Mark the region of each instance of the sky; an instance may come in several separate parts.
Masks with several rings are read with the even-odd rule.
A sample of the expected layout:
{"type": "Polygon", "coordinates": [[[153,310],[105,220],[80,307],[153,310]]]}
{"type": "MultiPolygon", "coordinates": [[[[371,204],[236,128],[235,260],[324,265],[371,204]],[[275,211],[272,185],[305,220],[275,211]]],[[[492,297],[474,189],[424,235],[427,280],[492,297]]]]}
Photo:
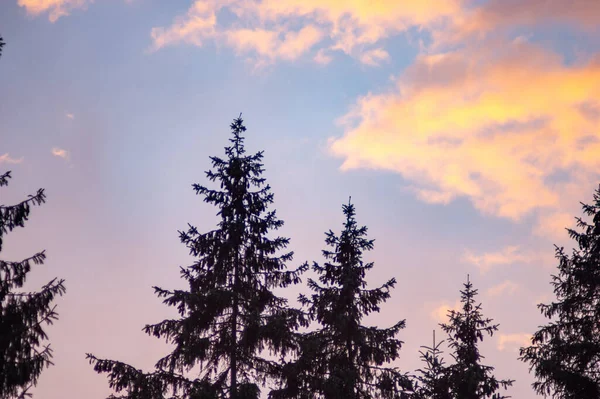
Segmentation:
{"type": "MultiPolygon", "coordinates": [[[[397,366],[408,372],[420,367],[418,347],[431,344],[431,335],[456,303],[468,273],[479,294],[484,314],[500,324],[498,333],[481,344],[486,364],[496,367],[495,376],[517,380],[507,393],[516,399],[534,399],[528,366],[517,360],[518,350],[543,321],[535,304],[553,299],[549,276],[555,271],[554,245],[572,246],[565,231],[581,213],[579,201],[589,202],[600,181],[600,5],[597,0],[97,0],[0,0],[0,34],[6,42],[0,61],[0,171],[12,170],[13,180],[1,191],[0,204],[14,203],[44,186],[49,201],[33,211],[27,226],[6,236],[1,259],[18,260],[46,248],[47,263],[32,270],[26,288],[36,289],[55,276],[66,279],[67,294],[58,300],[59,320],[48,329],[56,365],[44,371],[33,393],[38,398],[104,398],[110,393],[106,377],[93,371],[84,354],[120,360],[147,371],[169,348],[140,329],[175,314],[155,297],[151,287],[184,288],[177,269],[193,262],[176,234],[192,222],[201,232],[214,228],[217,212],[192,192],[191,183],[206,183],[204,173],[210,166],[209,155],[223,155],[231,121],[243,112],[249,151],[265,150],[265,176],[273,189],[278,216],[286,222],[280,233],[289,237],[295,257],[290,267],[321,258],[326,230],[342,228],[341,206],[352,195],[359,223],[367,226],[376,248],[366,256],[376,264],[368,279],[372,287],[394,276],[398,282],[389,301],[366,322],[385,327],[405,318],[407,326],[398,337],[405,342],[397,366]]],[[[306,288],[299,286],[286,293],[293,299],[306,288]]]]}

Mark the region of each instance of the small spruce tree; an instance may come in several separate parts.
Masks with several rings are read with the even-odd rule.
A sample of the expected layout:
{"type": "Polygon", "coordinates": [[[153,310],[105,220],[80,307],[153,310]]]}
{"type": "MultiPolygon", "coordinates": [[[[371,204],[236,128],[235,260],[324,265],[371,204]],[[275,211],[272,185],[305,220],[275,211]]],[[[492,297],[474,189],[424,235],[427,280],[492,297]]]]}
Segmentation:
{"type": "Polygon", "coordinates": [[[326,262],[322,265],[314,262],[312,268],[319,276],[319,283],[310,278],[307,285],[314,293],[309,297],[301,295],[299,299],[311,316],[321,327],[303,335],[301,342],[301,353],[295,361],[286,364],[284,383],[280,389],[271,392],[271,398],[371,399],[376,398],[400,398],[402,393],[412,387],[407,376],[387,364],[397,359],[403,342],[395,337],[405,326],[405,319],[388,328],[369,327],[362,324],[362,319],[373,312],[378,312],[380,304],[390,297],[389,292],[397,282],[392,278],[379,288],[367,289],[365,275],[375,264],[363,262],[363,253],[374,248],[374,240],[366,238],[367,227],[359,227],[356,222],[354,204],[343,205],[343,212],[346,218],[343,231],[338,236],[331,230],[326,233],[326,244],[332,249],[322,251],[326,262]]]}
{"type": "Polygon", "coordinates": [[[511,380],[498,380],[492,373],[495,368],[481,364],[483,357],[480,353],[478,346],[479,341],[483,341],[485,334],[492,336],[494,332],[498,330],[498,324],[492,324],[492,319],[484,318],[481,311],[481,304],[476,304],[475,299],[478,292],[473,286],[468,277],[461,294],[462,311],[449,310],[449,324],[440,324],[441,328],[448,334],[449,347],[452,351],[453,363],[447,367],[447,374],[452,397],[463,399],[480,399],[484,398],[499,399],[509,398],[498,393],[500,388],[507,389],[515,381],[511,380]]]}
{"type": "Polygon", "coordinates": [[[431,347],[423,346],[420,352],[420,357],[425,364],[424,369],[418,369],[415,378],[415,399],[453,399],[450,393],[450,389],[447,369],[444,360],[441,356],[442,352],[439,348],[444,341],[436,342],[434,330],[433,335],[433,343],[431,347]]]}
{"type": "Polygon", "coordinates": [[[170,290],[154,287],[156,294],[164,299],[164,303],[177,309],[180,317],[144,327],[146,333],[166,340],[175,346],[174,350],[156,363],[154,372],[146,373],[118,361],[98,359],[91,354],[87,355],[97,372],[108,373],[111,388],[119,392],[125,391],[123,398],[140,399],[184,398],[189,399],[257,399],[263,382],[271,380],[279,374],[279,361],[262,357],[265,349],[284,357],[296,347],[294,331],[305,322],[301,311],[288,307],[286,299],[276,295],[272,290],[299,283],[299,275],[305,267],[292,271],[287,270],[286,263],[292,260],[293,252],[281,252],[288,246],[289,238],[272,237],[272,233],[284,224],[268,206],[273,203],[273,195],[263,176],[262,151],[252,155],[246,154],[243,135],[246,129],[240,116],[231,125],[232,132],[231,145],[225,148],[226,158],[211,157],[213,169],[206,172],[207,180],[218,183],[215,190],[194,183],[195,192],[204,197],[204,201],[217,207],[220,220],[216,228],[203,234],[190,224],[188,231],[180,232],[181,242],[186,245],[196,260],[192,266],[181,268],[181,275],[189,284],[189,290],[170,290]],[[190,372],[199,366],[197,377],[190,377],[190,372]]]}
{"type": "MultiPolygon", "coordinates": [[[[49,339],[44,328],[58,318],[53,303],[56,297],[65,293],[64,280],[52,280],[36,292],[27,292],[22,290],[33,264],[42,264],[46,257],[44,250],[22,261],[0,261],[0,398],[22,398],[29,395],[28,390],[36,384],[43,370],[51,364],[52,351],[49,345],[44,343],[49,339]]],[[[23,227],[28,219],[32,206],[40,205],[45,202],[45,194],[43,189],[39,189],[36,194],[17,204],[10,206],[0,205],[0,253],[3,248],[3,236],[18,227],[23,227]]],[[[10,171],[0,175],[0,187],[7,186],[11,176],[10,171]]]]}
{"type": "Polygon", "coordinates": [[[592,205],[581,204],[585,215],[590,218],[590,223],[576,217],[579,230],[567,229],[570,237],[577,242],[578,248],[573,250],[570,256],[562,248],[556,247],[556,256],[559,262],[557,275],[552,275],[552,283],[556,297],[556,301],[538,306],[542,314],[550,320],[546,325],[540,326],[533,336],[531,346],[520,349],[521,360],[528,363],[536,378],[533,387],[538,394],[558,399],[596,399],[600,397],[600,188],[594,192],[592,205]]]}

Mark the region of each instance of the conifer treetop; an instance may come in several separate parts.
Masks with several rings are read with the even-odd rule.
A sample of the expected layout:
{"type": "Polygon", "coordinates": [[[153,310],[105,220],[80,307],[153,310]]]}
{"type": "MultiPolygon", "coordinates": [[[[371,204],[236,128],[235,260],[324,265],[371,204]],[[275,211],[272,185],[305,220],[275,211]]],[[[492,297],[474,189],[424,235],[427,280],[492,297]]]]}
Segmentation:
{"type": "Polygon", "coordinates": [[[447,369],[440,347],[444,343],[444,339],[436,343],[435,330],[433,332],[433,341],[432,346],[422,346],[419,352],[421,360],[425,363],[425,368],[416,370],[418,374],[415,378],[416,381],[415,388],[416,393],[414,399],[451,399],[449,381],[447,369]]]}
{"type": "Polygon", "coordinates": [[[326,262],[322,264],[314,262],[311,269],[318,275],[318,281],[308,278],[308,286],[313,293],[309,296],[301,295],[298,300],[307,308],[311,317],[320,326],[315,330],[304,334],[301,340],[301,350],[298,359],[286,365],[286,374],[282,388],[271,392],[271,398],[308,398],[331,399],[337,398],[360,399],[382,398],[387,399],[398,398],[403,390],[410,387],[408,377],[389,364],[398,358],[402,342],[395,337],[405,326],[405,320],[400,321],[388,328],[367,327],[361,323],[365,315],[379,311],[381,303],[390,297],[389,291],[397,282],[392,278],[377,288],[369,289],[365,280],[366,274],[375,264],[363,262],[363,253],[373,249],[374,240],[366,238],[368,228],[358,226],[355,217],[355,206],[350,202],[342,207],[345,219],[342,231],[339,235],[330,230],[326,234],[325,241],[329,249],[321,251],[326,262]]]}
{"type": "Polygon", "coordinates": [[[591,205],[581,203],[583,213],[589,221],[576,217],[577,229],[567,229],[569,235],[578,245],[569,256],[562,247],[555,246],[555,255],[559,262],[557,274],[551,277],[556,300],[548,304],[539,304],[538,308],[549,321],[534,333],[531,346],[520,349],[520,360],[528,363],[536,378],[533,387],[538,394],[548,396],[555,399],[594,399],[600,397],[600,318],[600,187],[593,193],[593,201],[591,205]]]}
{"type": "Polygon", "coordinates": [[[289,271],[286,264],[293,259],[293,252],[285,251],[290,239],[272,234],[284,224],[269,207],[273,202],[273,195],[263,176],[262,151],[248,156],[244,147],[244,133],[246,129],[240,116],[231,123],[232,135],[229,146],[225,147],[225,157],[210,156],[212,168],[205,173],[213,188],[194,183],[193,189],[204,201],[216,207],[219,221],[215,229],[202,233],[191,224],[186,231],[180,231],[180,239],[195,259],[192,265],[181,269],[181,277],[189,283],[187,290],[170,290],[154,287],[156,293],[164,303],[177,309],[180,317],[145,326],[144,330],[147,334],[164,339],[174,346],[174,350],[156,363],[154,372],[146,373],[119,362],[88,356],[96,371],[108,373],[111,386],[118,392],[127,391],[125,398],[148,398],[256,399],[267,382],[278,377],[280,370],[278,359],[294,351],[297,346],[294,331],[301,325],[307,325],[303,312],[289,307],[285,298],[276,295],[272,290],[299,283],[305,266],[289,271]],[[266,351],[275,355],[276,359],[265,357],[266,351]],[[192,371],[196,378],[188,377],[192,371]]]}
{"type": "Polygon", "coordinates": [[[476,303],[475,299],[479,291],[474,288],[469,276],[461,292],[462,311],[448,310],[449,322],[446,324],[440,324],[441,329],[448,334],[448,343],[454,363],[447,368],[451,392],[454,396],[464,399],[479,399],[483,398],[500,399],[505,399],[510,397],[500,395],[497,391],[501,388],[507,389],[515,381],[511,380],[498,380],[492,373],[495,368],[481,364],[484,357],[480,354],[478,343],[483,340],[485,335],[492,336],[498,329],[499,324],[492,324],[492,319],[483,317],[481,304],[476,303]]]}

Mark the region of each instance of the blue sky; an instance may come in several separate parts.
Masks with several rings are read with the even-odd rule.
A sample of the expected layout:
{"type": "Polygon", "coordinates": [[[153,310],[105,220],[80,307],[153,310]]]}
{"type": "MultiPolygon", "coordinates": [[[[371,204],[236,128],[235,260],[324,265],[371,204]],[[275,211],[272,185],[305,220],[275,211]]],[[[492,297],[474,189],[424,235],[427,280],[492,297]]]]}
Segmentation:
{"type": "Polygon", "coordinates": [[[212,227],[216,212],[194,195],[190,184],[203,181],[210,155],[222,154],[233,118],[243,112],[249,150],[265,150],[266,177],[275,191],[275,204],[296,255],[294,264],[319,259],[325,231],[342,227],[341,206],[351,194],[360,224],[366,224],[377,245],[370,258],[377,263],[369,280],[375,285],[394,275],[399,282],[384,310],[369,321],[384,325],[406,317],[407,325],[400,338],[406,342],[398,366],[408,371],[419,367],[417,348],[430,343],[431,332],[454,304],[468,272],[479,291],[485,314],[500,323],[500,333],[482,344],[487,363],[496,367],[498,377],[518,380],[508,394],[520,399],[534,398],[526,365],[517,362],[517,349],[542,321],[534,303],[550,299],[550,274],[553,270],[553,243],[569,245],[564,229],[579,213],[579,201],[589,200],[598,182],[600,121],[599,2],[582,0],[565,9],[564,3],[537,0],[485,1],[281,1],[49,0],[4,0],[0,5],[0,33],[7,42],[0,63],[0,169],[13,171],[14,180],[2,193],[2,203],[11,203],[44,186],[49,202],[33,212],[28,228],[8,235],[2,259],[21,258],[46,247],[49,261],[31,274],[31,288],[55,276],[66,278],[67,295],[59,301],[60,320],[50,330],[56,365],[44,372],[34,393],[41,398],[103,398],[110,392],[105,376],[96,375],[84,359],[87,352],[149,368],[169,348],[142,333],[141,327],[171,314],[152,293],[151,285],[181,286],[177,267],[191,262],[176,233],[190,222],[205,230],[212,227]]]}

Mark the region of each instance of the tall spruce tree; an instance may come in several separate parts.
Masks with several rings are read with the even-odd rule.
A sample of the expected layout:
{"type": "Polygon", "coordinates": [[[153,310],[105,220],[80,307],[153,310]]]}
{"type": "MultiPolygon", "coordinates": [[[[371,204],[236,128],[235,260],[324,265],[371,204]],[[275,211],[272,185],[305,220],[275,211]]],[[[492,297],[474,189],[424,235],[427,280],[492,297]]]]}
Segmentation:
{"type": "MultiPolygon", "coordinates": [[[[54,279],[42,287],[40,291],[34,292],[23,291],[22,289],[33,264],[42,264],[46,257],[45,252],[41,251],[26,259],[19,261],[0,261],[0,398],[22,398],[30,395],[27,390],[36,384],[43,370],[51,364],[52,352],[49,344],[45,344],[48,338],[44,327],[57,319],[56,306],[52,304],[56,297],[65,293],[63,280],[54,279]]],[[[36,194],[17,204],[10,206],[0,205],[0,253],[3,248],[3,236],[18,227],[23,227],[28,219],[32,206],[40,205],[45,202],[45,194],[43,189],[39,189],[36,194]]],[[[0,187],[7,186],[11,176],[10,171],[0,175],[0,187]]]]}
{"type": "Polygon", "coordinates": [[[533,387],[538,394],[558,399],[600,399],[600,187],[593,195],[594,205],[582,204],[583,213],[591,219],[589,223],[580,218],[576,218],[579,231],[568,229],[569,236],[577,242],[578,249],[573,249],[571,256],[566,254],[563,247],[556,247],[556,256],[559,261],[558,274],[552,276],[552,283],[556,297],[556,301],[538,306],[542,314],[551,321],[541,327],[533,336],[531,346],[520,349],[521,360],[528,363],[536,378],[533,387]]]}
{"type": "Polygon", "coordinates": [[[417,399],[453,399],[450,393],[450,388],[448,375],[448,371],[443,358],[441,356],[442,352],[440,348],[443,340],[436,343],[435,334],[435,330],[433,333],[433,343],[431,347],[423,346],[420,352],[420,358],[425,364],[424,369],[418,369],[415,378],[415,388],[416,394],[413,396],[417,399]]]}
{"type": "Polygon", "coordinates": [[[376,398],[400,398],[403,391],[411,388],[411,383],[407,376],[387,364],[397,359],[403,342],[395,337],[405,326],[404,319],[389,328],[370,327],[362,325],[362,319],[370,313],[379,311],[379,305],[390,297],[389,292],[397,282],[393,278],[378,288],[368,290],[365,278],[366,272],[374,267],[374,263],[363,263],[363,253],[374,248],[374,240],[366,238],[367,227],[357,227],[354,204],[343,205],[343,212],[346,218],[343,230],[339,236],[332,231],[326,233],[326,244],[332,249],[322,251],[326,262],[322,265],[314,262],[312,268],[319,276],[319,283],[310,278],[307,285],[314,293],[309,297],[301,295],[299,299],[311,316],[321,326],[316,330],[305,334],[301,340],[301,353],[294,362],[286,364],[284,383],[280,389],[271,392],[271,398],[371,399],[376,398]]]}
{"type": "Polygon", "coordinates": [[[218,183],[215,190],[194,183],[195,192],[204,197],[204,201],[217,207],[220,219],[217,228],[202,234],[193,226],[180,234],[181,242],[187,246],[196,260],[192,266],[181,268],[181,275],[189,284],[189,290],[170,290],[154,287],[156,293],[167,305],[177,307],[180,317],[144,327],[146,333],[166,340],[176,347],[172,352],[157,362],[153,372],[145,373],[121,362],[99,359],[90,354],[86,355],[98,373],[108,373],[111,388],[118,392],[125,391],[124,399],[156,399],[169,398],[204,399],[219,398],[242,399],[258,398],[262,384],[278,375],[280,362],[262,357],[266,349],[282,357],[296,347],[293,333],[305,320],[302,312],[288,307],[286,299],[275,295],[272,290],[301,282],[299,276],[306,266],[294,271],[286,270],[286,263],[292,260],[292,252],[283,252],[290,240],[282,237],[271,238],[272,232],[284,225],[273,210],[267,210],[274,197],[263,176],[262,151],[250,156],[245,153],[243,135],[246,129],[240,116],[231,125],[233,136],[225,150],[226,158],[211,157],[213,169],[206,172],[207,180],[218,183]],[[197,377],[191,378],[189,373],[198,366],[197,377]]]}
{"type": "Polygon", "coordinates": [[[484,318],[481,311],[481,304],[476,304],[475,299],[478,293],[468,278],[461,293],[462,311],[449,310],[449,324],[440,324],[441,328],[448,334],[449,347],[452,351],[453,363],[447,367],[447,373],[451,395],[456,398],[463,399],[480,399],[484,398],[499,399],[509,398],[498,393],[500,388],[507,389],[515,381],[511,380],[498,380],[492,373],[495,368],[481,364],[483,357],[480,353],[477,342],[484,340],[484,334],[491,336],[498,330],[498,324],[492,324],[492,319],[484,318]]]}

